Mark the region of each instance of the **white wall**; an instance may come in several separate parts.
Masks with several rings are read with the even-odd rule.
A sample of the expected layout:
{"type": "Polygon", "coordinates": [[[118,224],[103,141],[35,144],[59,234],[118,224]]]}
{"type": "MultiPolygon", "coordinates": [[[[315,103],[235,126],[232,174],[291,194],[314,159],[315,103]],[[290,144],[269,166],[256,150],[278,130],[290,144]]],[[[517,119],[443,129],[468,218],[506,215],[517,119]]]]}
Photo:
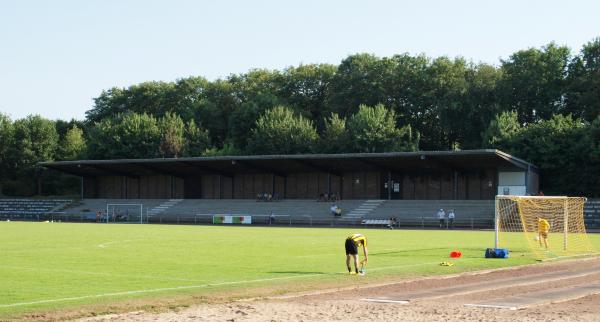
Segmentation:
{"type": "Polygon", "coordinates": [[[498,195],[527,195],[526,176],[526,171],[520,171],[518,172],[498,172],[498,195]]]}

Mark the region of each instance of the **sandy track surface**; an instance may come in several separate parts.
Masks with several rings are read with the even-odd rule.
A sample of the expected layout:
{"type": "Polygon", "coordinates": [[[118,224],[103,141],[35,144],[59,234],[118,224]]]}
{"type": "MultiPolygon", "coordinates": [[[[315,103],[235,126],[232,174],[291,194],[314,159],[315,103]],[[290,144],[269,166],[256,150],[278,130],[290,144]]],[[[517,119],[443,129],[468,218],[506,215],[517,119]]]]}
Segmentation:
{"type": "Polygon", "coordinates": [[[409,280],[375,287],[363,286],[350,290],[330,292],[315,292],[311,294],[296,294],[264,299],[215,304],[205,304],[163,313],[134,312],[84,319],[79,321],[264,321],[355,321],[359,320],[376,321],[582,321],[600,321],[600,295],[593,295],[563,302],[539,305],[515,311],[499,309],[465,307],[464,304],[516,295],[528,292],[596,282],[600,280],[600,273],[593,273],[566,279],[555,279],[549,282],[533,283],[547,273],[560,272],[571,273],[579,271],[588,271],[596,267],[600,269],[600,258],[543,264],[492,271],[467,273],[458,275],[409,280]],[[378,303],[364,301],[363,298],[390,297],[401,298],[407,294],[413,294],[417,291],[431,290],[481,282],[497,285],[497,289],[471,293],[451,294],[442,297],[412,299],[409,304],[378,303]],[[525,285],[509,286],[511,278],[531,275],[532,281],[525,285]]]}

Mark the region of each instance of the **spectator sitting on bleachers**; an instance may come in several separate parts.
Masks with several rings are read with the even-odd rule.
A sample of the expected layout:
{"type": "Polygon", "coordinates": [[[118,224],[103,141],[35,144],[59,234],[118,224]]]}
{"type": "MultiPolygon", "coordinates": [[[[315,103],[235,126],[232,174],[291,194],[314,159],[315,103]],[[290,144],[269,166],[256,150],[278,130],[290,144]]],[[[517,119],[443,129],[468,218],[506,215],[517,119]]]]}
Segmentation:
{"type": "Polygon", "coordinates": [[[390,217],[388,227],[390,229],[394,229],[395,225],[396,227],[397,222],[396,217],[390,217]]]}
{"type": "Polygon", "coordinates": [[[336,216],[341,216],[342,212],[342,209],[337,206],[337,204],[333,204],[330,209],[332,215],[338,217],[336,216]]]}
{"type": "Polygon", "coordinates": [[[273,194],[265,192],[266,193],[261,193],[257,194],[256,201],[265,201],[265,202],[269,201],[273,201],[273,194]]]}

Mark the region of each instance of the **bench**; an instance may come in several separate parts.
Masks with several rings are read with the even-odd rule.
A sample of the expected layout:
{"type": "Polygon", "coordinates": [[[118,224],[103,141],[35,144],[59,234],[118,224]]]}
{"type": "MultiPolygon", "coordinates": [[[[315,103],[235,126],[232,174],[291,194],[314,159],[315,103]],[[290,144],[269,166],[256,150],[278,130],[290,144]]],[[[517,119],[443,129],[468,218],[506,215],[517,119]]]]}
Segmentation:
{"type": "Polygon", "coordinates": [[[389,227],[391,223],[392,222],[388,219],[366,219],[362,220],[361,224],[366,225],[371,225],[384,226],[389,227]]]}

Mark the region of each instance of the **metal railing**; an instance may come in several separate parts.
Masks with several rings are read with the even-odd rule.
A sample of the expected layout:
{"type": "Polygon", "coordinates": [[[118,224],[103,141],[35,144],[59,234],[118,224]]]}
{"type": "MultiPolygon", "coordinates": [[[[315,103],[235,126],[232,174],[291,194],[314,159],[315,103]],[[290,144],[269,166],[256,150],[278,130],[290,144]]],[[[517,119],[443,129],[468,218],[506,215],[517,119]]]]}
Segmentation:
{"type": "MultiPolygon", "coordinates": [[[[168,224],[213,225],[213,214],[185,214],[179,215],[167,214],[149,215],[140,220],[139,216],[131,216],[126,220],[120,220],[114,217],[103,217],[99,218],[94,214],[83,214],[59,212],[29,213],[0,212],[0,220],[23,221],[46,221],[102,223],[135,223],[168,224]]],[[[354,227],[391,228],[386,224],[363,224],[363,218],[352,218],[304,215],[266,214],[264,215],[252,215],[252,225],[271,226],[334,227],[354,227]]],[[[471,217],[455,219],[452,226],[445,219],[441,229],[488,229],[493,228],[493,218],[488,219],[471,217]]],[[[440,229],[440,223],[436,217],[416,216],[411,218],[397,218],[393,228],[403,228],[440,229]]],[[[241,216],[241,214],[222,214],[224,215],[241,216]]]]}

